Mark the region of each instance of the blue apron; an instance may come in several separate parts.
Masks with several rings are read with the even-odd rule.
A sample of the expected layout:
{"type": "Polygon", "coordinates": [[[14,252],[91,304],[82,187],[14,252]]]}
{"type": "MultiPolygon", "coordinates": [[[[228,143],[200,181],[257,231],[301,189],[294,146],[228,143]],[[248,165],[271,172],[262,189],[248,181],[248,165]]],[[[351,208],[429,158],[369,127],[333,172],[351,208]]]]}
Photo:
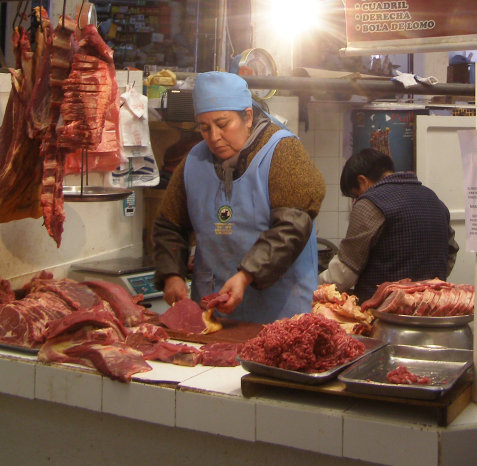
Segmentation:
{"type": "MultiPolygon", "coordinates": [[[[268,188],[268,181],[270,166],[275,147],[281,138],[295,136],[287,130],[278,130],[254,158],[244,174],[233,182],[233,189],[231,199],[226,199],[224,183],[218,177],[214,169],[213,158],[204,140],[196,145],[190,152],[186,161],[184,174],[188,211],[196,237],[196,248],[192,281],[192,299],[199,301],[201,297],[219,291],[227,279],[234,275],[241,260],[254,244],[261,233],[270,228],[270,204],[268,188]]],[[[235,320],[263,323],[273,322],[277,319],[311,311],[313,292],[317,288],[318,260],[315,226],[303,251],[283,276],[269,288],[259,291],[249,286],[246,290],[242,302],[229,317],[235,320]]]]}

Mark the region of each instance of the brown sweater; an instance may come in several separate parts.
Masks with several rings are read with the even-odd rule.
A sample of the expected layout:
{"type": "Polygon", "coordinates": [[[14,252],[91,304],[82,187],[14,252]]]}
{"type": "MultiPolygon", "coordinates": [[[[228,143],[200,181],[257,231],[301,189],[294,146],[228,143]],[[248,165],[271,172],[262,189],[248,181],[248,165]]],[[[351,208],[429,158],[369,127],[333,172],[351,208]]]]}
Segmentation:
{"type": "MultiPolygon", "coordinates": [[[[294,208],[305,211],[314,219],[318,215],[325,192],[325,183],[322,175],[313,162],[299,139],[292,137],[282,139],[276,147],[271,164],[269,176],[269,188],[271,209],[286,207],[294,208]]],[[[187,210],[187,202],[184,181],[184,170],[186,158],[185,157],[176,168],[169,183],[160,211],[160,215],[174,224],[186,229],[191,228],[187,210]]],[[[270,124],[248,149],[240,156],[245,163],[240,164],[234,178],[241,176],[258,152],[268,141],[273,133],[280,129],[276,124],[270,124]]]]}

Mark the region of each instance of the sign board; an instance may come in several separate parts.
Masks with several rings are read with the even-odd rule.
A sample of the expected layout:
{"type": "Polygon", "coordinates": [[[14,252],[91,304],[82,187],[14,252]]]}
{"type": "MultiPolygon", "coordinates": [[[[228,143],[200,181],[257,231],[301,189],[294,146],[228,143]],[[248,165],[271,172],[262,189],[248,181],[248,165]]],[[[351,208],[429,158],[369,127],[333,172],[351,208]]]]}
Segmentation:
{"type": "Polygon", "coordinates": [[[477,48],[477,2],[466,0],[432,0],[383,1],[361,0],[345,0],[347,47],[342,52],[351,55],[364,55],[369,54],[425,52],[442,50],[463,50],[477,48]]]}

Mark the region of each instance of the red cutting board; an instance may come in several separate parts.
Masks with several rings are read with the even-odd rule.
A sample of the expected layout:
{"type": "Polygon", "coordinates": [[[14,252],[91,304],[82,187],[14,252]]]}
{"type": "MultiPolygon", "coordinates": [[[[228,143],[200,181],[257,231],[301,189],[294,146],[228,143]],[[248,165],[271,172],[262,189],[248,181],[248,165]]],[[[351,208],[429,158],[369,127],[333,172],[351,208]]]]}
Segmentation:
{"type": "Polygon", "coordinates": [[[256,336],[263,327],[263,324],[254,323],[231,320],[230,319],[218,318],[217,320],[222,323],[223,327],[221,330],[210,334],[197,334],[189,333],[167,329],[165,329],[169,336],[174,339],[198,343],[228,342],[233,343],[242,343],[256,336]]]}

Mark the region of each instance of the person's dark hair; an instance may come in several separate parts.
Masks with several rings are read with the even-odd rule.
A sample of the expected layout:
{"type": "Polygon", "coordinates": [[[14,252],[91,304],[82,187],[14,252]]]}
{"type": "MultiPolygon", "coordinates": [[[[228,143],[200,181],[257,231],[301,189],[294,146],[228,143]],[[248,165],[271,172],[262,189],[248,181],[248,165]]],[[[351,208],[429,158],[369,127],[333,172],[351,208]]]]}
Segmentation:
{"type": "Polygon", "coordinates": [[[353,197],[352,190],[359,190],[358,176],[362,174],[374,182],[379,181],[385,172],[394,172],[395,168],[391,157],[379,151],[370,148],[366,148],[352,155],[346,162],[343,168],[340,181],[340,187],[343,195],[349,197],[353,197]]]}
{"type": "MultiPolygon", "coordinates": [[[[245,122],[248,120],[248,115],[246,111],[246,109],[242,110],[237,111],[237,112],[242,120],[245,122]]],[[[255,120],[260,111],[259,109],[258,109],[254,106],[252,106],[253,114],[253,120],[255,120]]]]}

